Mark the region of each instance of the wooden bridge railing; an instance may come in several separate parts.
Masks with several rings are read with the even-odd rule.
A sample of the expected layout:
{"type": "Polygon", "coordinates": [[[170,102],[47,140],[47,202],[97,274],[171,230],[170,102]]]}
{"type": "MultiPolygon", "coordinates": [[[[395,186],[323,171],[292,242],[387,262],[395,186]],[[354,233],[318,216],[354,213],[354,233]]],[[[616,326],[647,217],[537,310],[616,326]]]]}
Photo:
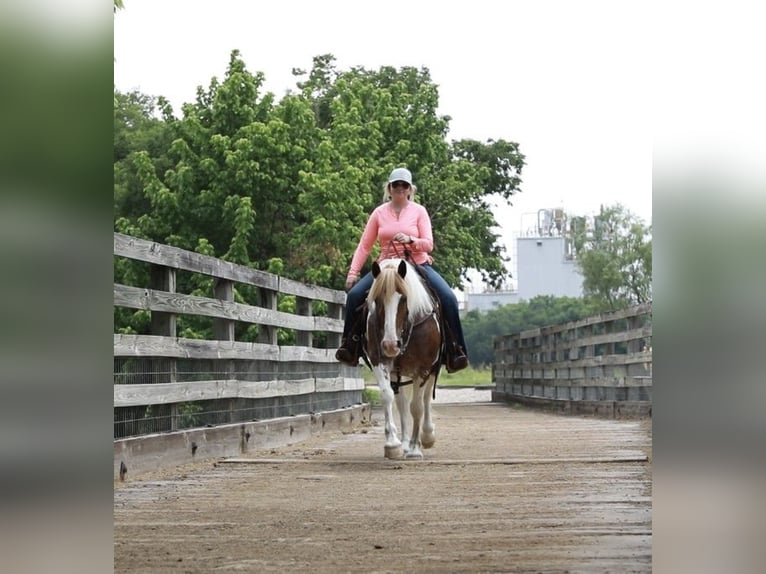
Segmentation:
{"type": "Polygon", "coordinates": [[[620,417],[651,415],[652,393],[651,302],[626,309],[560,325],[541,328],[496,338],[494,344],[495,357],[492,376],[495,387],[492,400],[518,403],[549,408],[565,412],[620,417]]]}
{"type": "Polygon", "coordinates": [[[344,292],[306,284],[174,247],[116,233],[114,237],[114,256],[144,262],[149,265],[150,284],[137,286],[114,284],[114,306],[149,311],[151,315],[151,326],[148,334],[114,334],[114,437],[119,438],[227,423],[257,420],[336,409],[362,402],[363,381],[358,368],[345,367],[333,359],[343,325],[344,292]],[[213,277],[214,285],[209,297],[176,293],[177,272],[187,272],[213,277]],[[178,316],[198,316],[209,322],[213,337],[209,340],[178,337],[178,316]],[[247,305],[234,301],[236,285],[247,285],[257,289],[259,305],[247,305]],[[255,341],[235,341],[236,323],[259,325],[255,341]],[[277,306],[281,296],[294,296],[296,313],[280,311],[277,306]],[[278,345],[279,328],[295,331],[295,345],[278,345]],[[314,316],[315,302],[322,302],[327,311],[321,316],[314,316]],[[321,337],[323,348],[316,347],[321,337]]]}

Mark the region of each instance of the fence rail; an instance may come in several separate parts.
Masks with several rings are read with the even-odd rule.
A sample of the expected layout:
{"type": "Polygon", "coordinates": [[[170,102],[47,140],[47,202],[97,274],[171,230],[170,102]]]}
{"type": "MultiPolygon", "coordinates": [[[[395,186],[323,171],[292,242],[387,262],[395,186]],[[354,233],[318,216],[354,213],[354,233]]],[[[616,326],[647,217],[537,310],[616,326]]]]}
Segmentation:
{"type": "Polygon", "coordinates": [[[243,422],[337,409],[362,403],[364,383],[358,368],[344,367],[333,358],[343,327],[344,292],[306,284],[182,249],[114,232],[114,256],[149,264],[148,285],[114,284],[114,307],[150,312],[151,323],[147,333],[114,334],[114,439],[227,423],[243,422]],[[213,279],[210,296],[177,293],[178,271],[213,279]],[[209,322],[210,340],[179,337],[178,317],[196,317],[209,322]],[[256,340],[235,340],[238,324],[258,325],[256,340]],[[234,297],[239,286],[247,286],[257,292],[257,301],[237,302],[234,297]],[[295,313],[277,309],[280,299],[295,296],[295,313]],[[294,344],[278,344],[280,331],[293,333],[294,344]],[[317,301],[327,312],[315,315],[317,301]]]}
{"type": "Polygon", "coordinates": [[[624,310],[608,313],[561,325],[541,328],[496,338],[494,344],[495,358],[492,375],[495,386],[493,400],[519,403],[550,408],[563,412],[596,414],[617,417],[650,416],[652,399],[651,302],[624,310]]]}

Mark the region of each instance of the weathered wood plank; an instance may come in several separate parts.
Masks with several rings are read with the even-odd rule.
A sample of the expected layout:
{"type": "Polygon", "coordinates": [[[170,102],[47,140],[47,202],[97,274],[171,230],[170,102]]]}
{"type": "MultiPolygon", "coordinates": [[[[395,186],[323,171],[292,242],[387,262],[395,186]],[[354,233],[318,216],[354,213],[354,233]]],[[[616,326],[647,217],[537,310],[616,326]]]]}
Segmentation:
{"type": "Polygon", "coordinates": [[[314,393],[315,381],[312,377],[308,379],[257,381],[219,380],[152,384],[114,385],[114,407],[123,407],[162,404],[230,398],[263,398],[314,393]]]}
{"type": "Polygon", "coordinates": [[[498,373],[493,380],[496,384],[500,383],[531,384],[533,383],[545,386],[564,387],[585,387],[585,386],[618,388],[623,387],[652,387],[652,377],[613,377],[575,378],[569,379],[559,376],[555,378],[526,377],[510,376],[504,376],[498,373]]]}
{"type": "Polygon", "coordinates": [[[547,410],[570,415],[594,415],[604,418],[645,418],[651,416],[652,406],[652,401],[622,401],[600,400],[572,400],[508,393],[500,391],[492,391],[492,402],[504,402],[520,404],[538,409],[547,410]]]}
{"type": "Polygon", "coordinates": [[[343,321],[322,317],[304,317],[289,313],[210,298],[145,289],[118,284],[113,284],[114,305],[123,307],[180,314],[205,316],[291,329],[342,332],[343,321]]]}
{"type": "Polygon", "coordinates": [[[651,351],[626,354],[605,355],[575,360],[559,361],[537,361],[525,360],[519,361],[513,360],[517,355],[513,353],[509,355],[500,353],[496,354],[496,364],[510,366],[523,366],[526,368],[543,367],[552,369],[575,368],[583,368],[604,366],[627,365],[639,363],[652,363],[652,355],[651,351]]]}
{"type": "Polygon", "coordinates": [[[322,331],[330,333],[342,333],[344,322],[342,319],[334,319],[329,317],[317,316],[312,317],[314,324],[313,331],[322,331]]]}
{"type": "Polygon", "coordinates": [[[318,348],[313,348],[294,346],[284,346],[280,348],[279,360],[284,362],[289,361],[324,362],[337,362],[334,356],[335,350],[318,348]]]}
{"type": "Polygon", "coordinates": [[[202,359],[226,359],[288,361],[336,362],[333,349],[310,348],[293,346],[287,347],[257,343],[230,341],[214,341],[141,335],[114,334],[114,357],[168,357],[202,359]]]}
{"type": "Polygon", "coordinates": [[[224,261],[219,259],[151,241],[129,236],[114,232],[114,254],[120,256],[128,258],[204,274],[266,288],[278,289],[279,277],[273,274],[224,261]]]}
{"type": "Polygon", "coordinates": [[[323,287],[304,284],[269,273],[178,248],[114,232],[114,251],[115,255],[184,270],[200,273],[285,293],[337,304],[344,304],[346,296],[344,292],[323,287]]]}
{"type": "Polygon", "coordinates": [[[550,335],[564,331],[575,329],[632,317],[651,314],[652,308],[652,304],[649,302],[625,309],[593,316],[583,319],[558,325],[549,326],[522,331],[520,333],[498,337],[504,339],[518,338],[527,339],[534,338],[543,335],[550,335]]]}
{"type": "Polygon", "coordinates": [[[174,338],[145,335],[114,334],[114,357],[139,357],[143,356],[188,358],[201,359],[232,359],[255,360],[279,360],[280,351],[278,346],[255,343],[230,341],[211,341],[194,339],[174,338]]]}
{"type": "Polygon", "coordinates": [[[643,339],[652,336],[652,329],[650,325],[644,327],[623,331],[586,336],[571,340],[550,342],[534,347],[535,352],[561,351],[565,351],[570,349],[593,345],[597,345],[643,339]]]}
{"type": "Polygon", "coordinates": [[[335,377],[333,378],[316,378],[316,392],[329,392],[342,391],[363,390],[365,387],[365,383],[362,377],[357,378],[343,377],[335,377]]]}
{"type": "Polygon", "coordinates": [[[310,299],[326,301],[331,303],[340,304],[345,304],[346,298],[345,292],[314,285],[303,283],[280,276],[278,289],[280,293],[293,295],[310,299]]]}

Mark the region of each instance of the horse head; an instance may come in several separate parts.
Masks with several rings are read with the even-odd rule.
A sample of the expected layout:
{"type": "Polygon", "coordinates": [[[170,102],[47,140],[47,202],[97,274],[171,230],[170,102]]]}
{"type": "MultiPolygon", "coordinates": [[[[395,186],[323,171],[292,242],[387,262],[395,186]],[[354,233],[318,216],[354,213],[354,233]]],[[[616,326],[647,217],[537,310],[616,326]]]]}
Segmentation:
{"type": "Polygon", "coordinates": [[[407,264],[403,259],[396,268],[385,263],[383,267],[377,262],[373,262],[372,271],[374,281],[368,296],[368,303],[373,326],[377,329],[377,341],[384,356],[390,359],[397,357],[402,351],[404,337],[409,326],[408,320],[409,314],[407,303],[407,284],[404,280],[407,274],[407,264]]]}

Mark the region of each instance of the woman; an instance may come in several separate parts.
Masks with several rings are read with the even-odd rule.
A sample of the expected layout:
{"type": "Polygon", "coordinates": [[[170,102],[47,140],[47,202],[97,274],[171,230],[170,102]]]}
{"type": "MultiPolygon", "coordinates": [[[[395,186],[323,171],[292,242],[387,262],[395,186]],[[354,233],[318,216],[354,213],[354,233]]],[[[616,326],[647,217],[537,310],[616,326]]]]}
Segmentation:
{"type": "Polygon", "coordinates": [[[391,173],[384,191],[384,203],[377,207],[370,216],[355,252],[345,284],[347,295],[345,321],[342,343],[336,354],[336,359],[352,366],[358,365],[363,327],[360,309],[373,282],[372,272],[360,279],[360,270],[371,252],[376,240],[380,243],[381,251],[378,261],[402,256],[405,248],[410,251],[412,261],[422,266],[427,276],[428,282],[439,298],[448,329],[446,333],[447,341],[446,363],[448,372],[458,371],[468,366],[466,348],[459,316],[457,298],[447,283],[431,266],[433,260],[430,254],[433,249],[432,227],[430,217],[425,207],[412,201],[416,188],[412,183],[412,175],[407,168],[396,168],[391,173]],[[402,245],[392,245],[393,241],[402,245]]]}

